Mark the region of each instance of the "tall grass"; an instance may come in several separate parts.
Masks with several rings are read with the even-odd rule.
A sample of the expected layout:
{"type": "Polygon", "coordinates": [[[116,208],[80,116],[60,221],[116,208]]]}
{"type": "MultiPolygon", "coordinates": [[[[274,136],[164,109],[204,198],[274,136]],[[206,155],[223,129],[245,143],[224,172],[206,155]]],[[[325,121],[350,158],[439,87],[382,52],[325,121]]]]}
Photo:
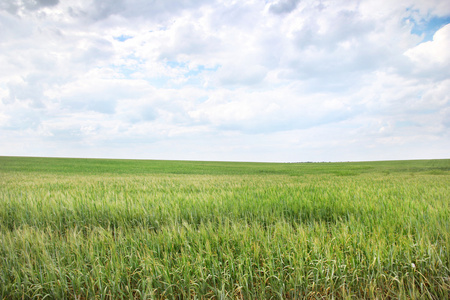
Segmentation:
{"type": "Polygon", "coordinates": [[[220,299],[297,299],[348,298],[449,299],[450,281],[450,222],[449,161],[393,162],[332,164],[257,164],[182,162],[141,162],[141,172],[126,170],[127,162],[132,169],[138,166],[137,162],[93,160],[81,161],[84,167],[76,166],[77,160],[49,159],[50,166],[44,165],[45,159],[0,158],[0,296],[5,299],[33,298],[108,299],[126,298],[145,299],[215,298],[220,299]]]}

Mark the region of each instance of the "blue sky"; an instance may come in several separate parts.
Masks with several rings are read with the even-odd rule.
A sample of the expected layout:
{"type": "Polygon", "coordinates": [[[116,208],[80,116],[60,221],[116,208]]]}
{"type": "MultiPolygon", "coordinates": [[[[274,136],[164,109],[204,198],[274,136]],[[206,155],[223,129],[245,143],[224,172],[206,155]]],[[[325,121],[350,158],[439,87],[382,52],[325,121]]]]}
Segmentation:
{"type": "Polygon", "coordinates": [[[342,161],[441,158],[449,158],[450,138],[450,2],[441,0],[369,1],[263,0],[236,1],[172,0],[65,1],[51,0],[4,0],[0,5],[0,155],[164,159],[240,161],[342,161]]]}
{"type": "Polygon", "coordinates": [[[413,17],[414,13],[412,15],[406,18],[405,21],[411,22],[412,26],[411,33],[418,35],[423,37],[422,41],[432,41],[434,34],[440,29],[446,25],[450,23],[450,16],[446,15],[447,16],[425,16],[425,19],[421,19],[417,20],[413,17]]]}

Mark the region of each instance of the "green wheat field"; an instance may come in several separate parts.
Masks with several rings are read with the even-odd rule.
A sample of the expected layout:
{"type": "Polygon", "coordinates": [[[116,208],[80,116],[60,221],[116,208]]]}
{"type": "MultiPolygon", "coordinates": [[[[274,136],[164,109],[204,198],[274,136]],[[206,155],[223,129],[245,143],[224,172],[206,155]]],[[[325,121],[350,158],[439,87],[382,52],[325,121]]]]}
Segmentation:
{"type": "Polygon", "coordinates": [[[434,160],[332,163],[254,163],[38,158],[0,157],[0,298],[5,299],[438,299],[450,299],[450,160],[434,160]]]}

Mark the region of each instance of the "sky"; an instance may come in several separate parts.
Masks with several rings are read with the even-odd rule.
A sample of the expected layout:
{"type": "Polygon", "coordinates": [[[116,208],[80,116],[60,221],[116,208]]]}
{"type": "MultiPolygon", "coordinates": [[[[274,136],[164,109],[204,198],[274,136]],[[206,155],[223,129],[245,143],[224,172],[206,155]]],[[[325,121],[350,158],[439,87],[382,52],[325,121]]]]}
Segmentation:
{"type": "Polygon", "coordinates": [[[0,5],[0,155],[24,156],[278,162],[331,161],[361,161],[407,159],[450,158],[450,4],[449,0],[322,0],[114,0],[1,0],[0,5]]]}

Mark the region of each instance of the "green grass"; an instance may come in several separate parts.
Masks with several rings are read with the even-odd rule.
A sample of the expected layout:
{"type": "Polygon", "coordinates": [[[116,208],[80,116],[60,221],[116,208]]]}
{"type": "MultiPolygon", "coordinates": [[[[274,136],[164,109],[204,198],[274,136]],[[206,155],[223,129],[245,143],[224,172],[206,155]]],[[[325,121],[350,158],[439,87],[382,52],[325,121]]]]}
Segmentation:
{"type": "Polygon", "coordinates": [[[325,298],[348,299],[450,299],[450,160],[438,160],[338,163],[292,163],[288,164],[74,159],[0,157],[0,297],[6,299],[36,298],[101,299],[200,299],[204,298],[227,299],[321,299],[325,298]]]}

